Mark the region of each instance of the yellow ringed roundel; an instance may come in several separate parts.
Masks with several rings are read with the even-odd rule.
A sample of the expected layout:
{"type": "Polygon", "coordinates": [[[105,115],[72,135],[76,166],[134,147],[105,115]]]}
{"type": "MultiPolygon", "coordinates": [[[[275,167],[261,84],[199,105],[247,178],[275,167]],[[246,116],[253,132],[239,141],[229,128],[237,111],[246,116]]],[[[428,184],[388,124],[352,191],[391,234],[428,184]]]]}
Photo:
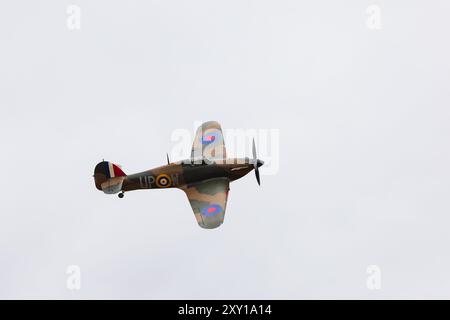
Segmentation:
{"type": "Polygon", "coordinates": [[[171,178],[166,174],[161,174],[157,176],[156,180],[156,184],[159,188],[163,188],[170,187],[172,183],[171,178]]]}

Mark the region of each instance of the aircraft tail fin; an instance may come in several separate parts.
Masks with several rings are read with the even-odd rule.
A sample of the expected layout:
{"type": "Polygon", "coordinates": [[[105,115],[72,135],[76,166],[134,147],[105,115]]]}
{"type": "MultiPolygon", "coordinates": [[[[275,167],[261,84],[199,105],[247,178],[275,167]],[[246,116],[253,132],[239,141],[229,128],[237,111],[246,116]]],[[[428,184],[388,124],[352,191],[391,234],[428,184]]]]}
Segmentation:
{"type": "Polygon", "coordinates": [[[110,185],[118,185],[120,182],[120,190],[123,179],[126,175],[123,171],[118,165],[108,161],[102,161],[95,166],[94,173],[95,184],[98,189],[108,193],[117,193],[108,191],[114,191],[117,189],[111,190],[110,185]],[[104,184],[109,181],[111,183],[104,184]],[[115,182],[117,179],[117,184],[115,182]]]}

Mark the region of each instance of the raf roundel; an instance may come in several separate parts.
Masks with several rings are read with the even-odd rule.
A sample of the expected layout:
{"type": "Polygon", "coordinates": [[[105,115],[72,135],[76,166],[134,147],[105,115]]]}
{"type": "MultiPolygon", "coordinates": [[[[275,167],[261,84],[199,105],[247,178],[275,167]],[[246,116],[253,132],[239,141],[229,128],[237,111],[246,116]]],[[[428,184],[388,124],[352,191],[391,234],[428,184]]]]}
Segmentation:
{"type": "Polygon", "coordinates": [[[156,185],[161,188],[169,187],[171,185],[171,181],[170,177],[166,174],[160,174],[156,179],[156,185]]]}
{"type": "Polygon", "coordinates": [[[221,206],[217,204],[211,204],[202,209],[201,212],[202,215],[207,217],[211,217],[221,213],[223,210],[221,206]]]}
{"type": "Polygon", "coordinates": [[[202,144],[205,145],[207,145],[212,143],[217,139],[218,135],[216,132],[211,132],[213,133],[207,133],[202,136],[201,137],[200,139],[202,144]]]}

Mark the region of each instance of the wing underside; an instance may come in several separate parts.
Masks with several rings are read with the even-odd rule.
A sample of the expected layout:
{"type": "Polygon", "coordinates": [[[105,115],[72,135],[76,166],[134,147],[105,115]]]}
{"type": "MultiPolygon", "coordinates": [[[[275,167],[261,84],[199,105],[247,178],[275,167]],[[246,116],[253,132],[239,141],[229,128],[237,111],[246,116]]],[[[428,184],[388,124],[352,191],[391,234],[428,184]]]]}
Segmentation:
{"type": "Polygon", "coordinates": [[[229,188],[229,180],[226,178],[215,178],[198,183],[182,189],[186,194],[198,223],[202,228],[211,229],[219,227],[223,223],[224,219],[229,188]]]}

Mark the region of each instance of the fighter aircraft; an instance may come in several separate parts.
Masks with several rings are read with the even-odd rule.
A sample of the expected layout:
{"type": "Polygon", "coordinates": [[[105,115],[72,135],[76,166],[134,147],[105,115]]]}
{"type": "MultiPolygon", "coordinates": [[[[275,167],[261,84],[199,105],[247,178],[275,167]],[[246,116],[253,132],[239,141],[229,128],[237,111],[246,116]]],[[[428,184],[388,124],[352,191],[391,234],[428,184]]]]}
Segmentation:
{"type": "Polygon", "coordinates": [[[230,182],[239,179],[254,169],[258,184],[260,185],[260,177],[258,168],[265,163],[261,160],[257,159],[256,155],[255,140],[252,146],[253,158],[235,158],[227,159],[223,135],[220,123],[213,121],[203,123],[197,130],[192,147],[190,159],[184,160],[171,164],[167,155],[167,165],[127,176],[118,165],[108,161],[103,161],[97,164],[94,171],[94,177],[96,188],[107,194],[118,194],[119,198],[123,198],[125,192],[141,189],[179,188],[185,192],[187,196],[199,226],[206,229],[216,228],[223,224],[230,182]]]}

